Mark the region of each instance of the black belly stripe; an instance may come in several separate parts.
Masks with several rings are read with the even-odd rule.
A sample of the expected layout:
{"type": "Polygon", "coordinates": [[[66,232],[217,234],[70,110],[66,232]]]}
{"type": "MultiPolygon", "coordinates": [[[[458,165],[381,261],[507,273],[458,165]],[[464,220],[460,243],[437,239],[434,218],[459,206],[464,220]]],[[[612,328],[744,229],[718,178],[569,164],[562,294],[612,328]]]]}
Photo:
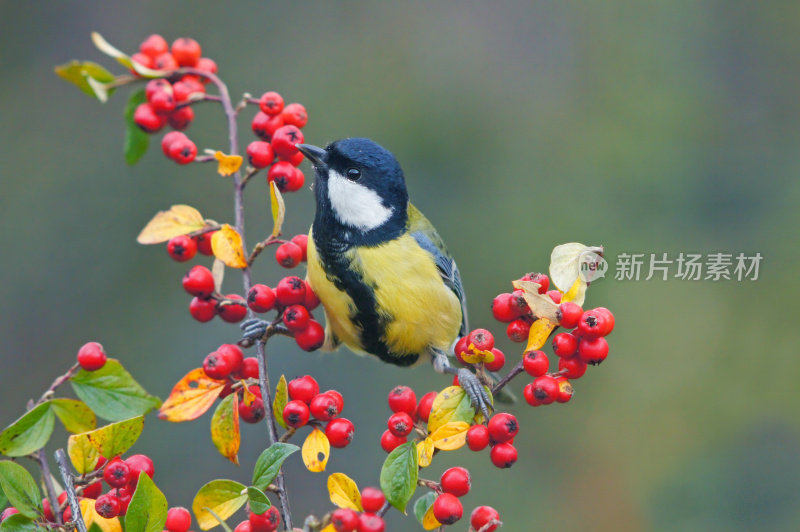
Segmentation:
{"type": "Polygon", "coordinates": [[[352,299],[355,306],[355,312],[348,317],[360,330],[360,338],[363,350],[377,357],[385,362],[400,366],[411,366],[419,359],[420,354],[397,354],[390,351],[383,339],[389,317],[378,313],[374,287],[365,283],[362,275],[353,270],[345,252],[338,252],[328,249],[323,250],[318,247],[320,262],[328,280],[352,299]]]}

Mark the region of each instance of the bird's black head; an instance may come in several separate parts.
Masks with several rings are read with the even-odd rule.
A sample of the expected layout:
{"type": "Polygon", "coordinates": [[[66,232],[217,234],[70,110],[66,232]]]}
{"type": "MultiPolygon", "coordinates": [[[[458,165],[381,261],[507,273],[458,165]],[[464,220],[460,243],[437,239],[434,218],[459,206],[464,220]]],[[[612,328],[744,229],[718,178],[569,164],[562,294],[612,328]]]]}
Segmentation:
{"type": "Polygon", "coordinates": [[[373,141],[365,138],[348,138],[333,142],[323,149],[308,145],[298,145],[314,166],[316,175],[315,188],[317,212],[314,224],[315,240],[322,238],[335,240],[348,245],[374,245],[397,237],[403,232],[407,218],[408,195],[401,167],[393,155],[387,150],[373,141]]]}

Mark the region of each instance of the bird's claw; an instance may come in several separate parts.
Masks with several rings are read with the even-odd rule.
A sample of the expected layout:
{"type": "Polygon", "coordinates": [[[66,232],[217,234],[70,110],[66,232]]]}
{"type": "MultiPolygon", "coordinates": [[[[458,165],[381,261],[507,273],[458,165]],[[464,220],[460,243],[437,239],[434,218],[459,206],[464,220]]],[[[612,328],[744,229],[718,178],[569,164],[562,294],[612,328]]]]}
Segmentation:
{"type": "Polygon", "coordinates": [[[240,326],[243,331],[243,339],[251,343],[262,338],[266,333],[268,322],[264,320],[256,318],[249,319],[241,323],[240,326]]]}
{"type": "Polygon", "coordinates": [[[489,413],[492,409],[491,401],[487,392],[478,378],[478,377],[466,368],[462,368],[457,371],[457,376],[459,384],[465,391],[470,399],[472,406],[481,412],[488,420],[490,416],[489,413]]]}

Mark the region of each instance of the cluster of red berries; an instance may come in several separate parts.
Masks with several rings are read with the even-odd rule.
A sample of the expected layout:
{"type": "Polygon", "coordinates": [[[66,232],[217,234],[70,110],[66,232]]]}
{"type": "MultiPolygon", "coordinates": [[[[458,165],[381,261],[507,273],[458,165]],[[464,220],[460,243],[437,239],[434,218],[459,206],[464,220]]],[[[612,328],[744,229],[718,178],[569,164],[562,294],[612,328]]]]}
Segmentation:
{"type": "MultiPolygon", "coordinates": [[[[505,356],[503,352],[494,346],[495,340],[491,332],[485,329],[473,329],[468,335],[459,339],[454,348],[455,355],[459,362],[465,365],[468,364],[463,357],[470,354],[474,354],[478,352],[491,352],[494,357],[492,361],[483,363],[485,368],[490,371],[498,371],[502,369],[505,364],[505,356]]],[[[452,383],[458,385],[457,375],[452,383]]]]}
{"type": "Polygon", "coordinates": [[[107,356],[102,345],[97,342],[88,342],[79,349],[77,356],[77,361],[80,367],[87,371],[95,371],[101,369],[105,364],[107,360],[107,356]]]}
{"type": "Polygon", "coordinates": [[[470,427],[466,435],[466,444],[471,451],[480,451],[490,446],[490,459],[497,468],[509,468],[517,461],[518,455],[517,449],[513,446],[514,439],[519,430],[519,425],[515,416],[509,413],[500,412],[493,415],[486,424],[477,424],[470,427]]]}
{"type": "Polygon", "coordinates": [[[417,402],[416,394],[410,387],[400,385],[394,388],[389,392],[388,399],[389,406],[393,413],[388,419],[387,426],[380,439],[381,448],[388,453],[408,441],[408,437],[415,427],[415,422],[426,423],[429,418],[433,402],[438,392],[433,391],[426,394],[417,402]]]}
{"type": "MultiPolygon", "coordinates": [[[[531,326],[536,319],[524,298],[522,290],[517,289],[513,292],[500,294],[494,299],[491,307],[494,318],[503,323],[508,323],[506,331],[508,338],[515,342],[524,342],[528,340],[529,331],[531,326]]],[[[531,281],[539,284],[539,294],[546,294],[558,305],[561,301],[562,293],[557,290],[549,290],[549,277],[542,273],[529,273],[522,277],[521,281],[531,281]]]]}
{"type": "Polygon", "coordinates": [[[289,399],[282,412],[282,417],[287,426],[297,429],[309,424],[316,425],[326,423],[324,431],[331,446],[335,448],[343,448],[349,445],[353,438],[355,429],[353,423],[348,419],[339,416],[344,406],[342,394],[335,390],[330,390],[320,393],[319,383],[312,376],[307,375],[293,379],[288,382],[287,388],[289,399]]]}
{"type": "MultiPolygon", "coordinates": [[[[158,132],[167,124],[179,132],[187,128],[194,118],[194,111],[188,104],[194,94],[204,94],[207,80],[204,76],[189,74],[180,76],[167,74],[169,79],[153,79],[147,83],[145,91],[147,101],[139,105],[134,112],[134,122],[144,131],[148,133],[158,132]]],[[[202,56],[201,46],[192,38],[180,38],[174,41],[171,48],[162,36],[154,34],[141,43],[138,52],[132,56],[132,60],[148,68],[169,72],[185,67],[212,74],[217,73],[217,65],[213,60],[202,56]]],[[[182,165],[193,161],[197,152],[195,144],[184,135],[167,134],[162,142],[162,148],[167,156],[182,165]]]]}
{"type": "Polygon", "coordinates": [[[273,532],[277,530],[281,521],[279,512],[276,507],[271,506],[267,511],[261,514],[256,514],[249,510],[248,518],[240,523],[235,527],[234,532],[273,532]]]}
{"type": "Polygon", "coordinates": [[[435,517],[441,524],[450,525],[460,520],[463,514],[463,508],[459,498],[465,495],[469,492],[471,485],[470,475],[468,470],[462,467],[457,466],[449,469],[444,472],[440,478],[439,485],[441,492],[433,503],[433,512],[435,517]]]}
{"type": "Polygon", "coordinates": [[[373,487],[366,487],[361,490],[361,500],[363,511],[361,513],[351,509],[340,508],[331,513],[330,522],[336,532],[384,532],[386,527],[383,518],[377,514],[386,503],[386,499],[383,493],[379,488],[373,487]]]}
{"type": "Polygon", "coordinates": [[[202,255],[213,256],[213,252],[211,244],[211,240],[216,230],[214,230],[192,237],[186,235],[182,235],[174,237],[168,241],[166,248],[168,255],[174,260],[178,262],[185,262],[191,260],[199,251],[202,255]]]}
{"type": "Polygon", "coordinates": [[[260,139],[250,143],[246,148],[249,164],[256,169],[268,168],[267,179],[275,184],[281,192],[297,191],[303,187],[305,180],[304,173],[297,167],[305,158],[295,145],[304,142],[304,136],[301,130],[306,124],[308,119],[305,107],[298,103],[284,104],[284,99],[279,93],[271,91],[263,94],[258,101],[260,110],[254,117],[251,123],[252,132],[260,139]]]}
{"type": "Polygon", "coordinates": [[[218,397],[223,398],[235,392],[238,397],[238,411],[242,420],[249,423],[258,423],[265,417],[265,411],[260,387],[256,383],[246,386],[250,394],[245,394],[243,387],[234,387],[239,381],[248,379],[257,380],[259,376],[258,362],[255,357],[245,357],[241,349],[236,344],[224,344],[204,358],[203,369],[209,378],[226,381],[226,385],[218,397]]]}

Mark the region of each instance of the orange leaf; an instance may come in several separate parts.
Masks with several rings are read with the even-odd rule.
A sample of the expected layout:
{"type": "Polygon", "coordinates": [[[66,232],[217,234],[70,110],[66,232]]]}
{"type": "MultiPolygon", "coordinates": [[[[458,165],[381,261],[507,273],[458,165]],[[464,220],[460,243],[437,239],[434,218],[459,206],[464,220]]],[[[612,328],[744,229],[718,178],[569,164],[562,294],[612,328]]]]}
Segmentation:
{"type": "Polygon", "coordinates": [[[212,418],[211,425],[211,435],[212,441],[220,453],[234,463],[238,465],[238,452],[241,440],[239,423],[238,400],[237,394],[229,394],[218,406],[212,418]]]}
{"type": "Polygon", "coordinates": [[[159,418],[174,422],[188,421],[198,418],[210,408],[218,397],[225,386],[224,381],[209,378],[202,368],[196,368],[183,377],[174,387],[169,396],[159,410],[159,418]]]}
{"type": "Polygon", "coordinates": [[[222,261],[225,265],[235,268],[247,268],[247,263],[244,253],[242,238],[236,230],[228,224],[223,224],[219,231],[214,233],[211,240],[212,250],[216,258],[222,261]]]}
{"type": "Polygon", "coordinates": [[[155,215],[137,237],[137,242],[141,244],[154,244],[165,242],[174,237],[194,232],[205,227],[205,221],[199,211],[192,207],[187,205],[173,205],[168,211],[161,211],[155,215]]]}
{"type": "Polygon", "coordinates": [[[534,322],[531,326],[529,333],[528,343],[525,350],[528,351],[532,351],[539,350],[545,344],[551,333],[558,324],[546,318],[540,318],[534,322]]]}
{"type": "Polygon", "coordinates": [[[216,151],[214,155],[215,159],[219,161],[218,168],[218,172],[221,176],[226,177],[230,176],[240,169],[243,159],[241,155],[227,155],[220,151],[216,151]]]}

